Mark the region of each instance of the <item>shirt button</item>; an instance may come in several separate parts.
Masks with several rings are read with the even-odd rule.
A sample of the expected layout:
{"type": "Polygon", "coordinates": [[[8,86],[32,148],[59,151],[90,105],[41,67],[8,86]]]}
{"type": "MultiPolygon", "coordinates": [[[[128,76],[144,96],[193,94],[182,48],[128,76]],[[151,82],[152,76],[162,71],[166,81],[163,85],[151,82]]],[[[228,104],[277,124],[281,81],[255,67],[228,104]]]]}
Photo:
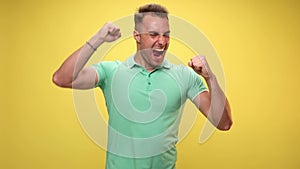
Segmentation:
{"type": "Polygon", "coordinates": [[[151,82],[148,82],[148,85],[151,85],[151,82]]]}

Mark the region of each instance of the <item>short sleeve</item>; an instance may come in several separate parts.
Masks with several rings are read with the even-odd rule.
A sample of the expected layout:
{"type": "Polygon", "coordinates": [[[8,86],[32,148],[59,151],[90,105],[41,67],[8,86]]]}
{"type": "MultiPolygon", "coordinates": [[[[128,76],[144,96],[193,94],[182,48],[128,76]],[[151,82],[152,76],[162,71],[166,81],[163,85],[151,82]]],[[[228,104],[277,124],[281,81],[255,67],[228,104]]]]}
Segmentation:
{"type": "Polygon", "coordinates": [[[195,97],[199,94],[205,91],[207,91],[207,88],[201,77],[199,75],[189,68],[186,68],[188,73],[187,72],[188,77],[187,82],[188,84],[187,95],[190,100],[194,100],[195,97]]]}
{"type": "Polygon", "coordinates": [[[104,61],[92,65],[93,68],[95,68],[98,76],[98,81],[96,85],[96,87],[98,87],[103,88],[105,85],[107,80],[111,75],[113,71],[120,63],[119,61],[104,61]]]}

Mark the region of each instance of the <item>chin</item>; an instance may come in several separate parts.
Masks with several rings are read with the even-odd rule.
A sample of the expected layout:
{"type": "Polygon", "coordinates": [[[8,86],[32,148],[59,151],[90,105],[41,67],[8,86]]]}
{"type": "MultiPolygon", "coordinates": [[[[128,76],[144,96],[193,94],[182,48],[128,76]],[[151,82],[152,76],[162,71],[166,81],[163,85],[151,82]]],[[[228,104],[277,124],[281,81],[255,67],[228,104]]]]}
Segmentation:
{"type": "Polygon", "coordinates": [[[158,67],[163,63],[164,59],[164,57],[163,57],[159,59],[156,58],[152,60],[152,64],[154,67],[158,67]]]}

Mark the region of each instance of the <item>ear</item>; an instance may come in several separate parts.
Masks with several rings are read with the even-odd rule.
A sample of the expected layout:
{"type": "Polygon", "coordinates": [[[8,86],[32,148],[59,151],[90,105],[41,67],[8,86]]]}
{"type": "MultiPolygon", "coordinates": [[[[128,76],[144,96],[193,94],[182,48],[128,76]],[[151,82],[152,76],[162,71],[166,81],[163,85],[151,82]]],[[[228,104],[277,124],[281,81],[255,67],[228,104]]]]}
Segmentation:
{"type": "Polygon", "coordinates": [[[138,31],[134,30],[133,34],[134,38],[138,44],[139,42],[140,44],[140,35],[138,31]]]}

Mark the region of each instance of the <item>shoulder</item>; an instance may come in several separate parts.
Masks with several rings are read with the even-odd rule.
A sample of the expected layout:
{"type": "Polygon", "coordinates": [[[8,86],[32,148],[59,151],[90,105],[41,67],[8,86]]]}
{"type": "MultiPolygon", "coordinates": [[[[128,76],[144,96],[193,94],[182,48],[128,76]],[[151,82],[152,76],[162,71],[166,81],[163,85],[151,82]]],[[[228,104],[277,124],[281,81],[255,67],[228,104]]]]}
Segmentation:
{"type": "Polygon", "coordinates": [[[115,69],[116,71],[116,68],[123,62],[121,62],[117,60],[118,61],[102,61],[92,65],[92,67],[96,69],[96,71],[101,78],[103,78],[110,75],[115,69]]]}
{"type": "Polygon", "coordinates": [[[203,80],[200,75],[199,75],[191,68],[185,65],[182,65],[170,64],[169,72],[171,72],[171,74],[178,78],[182,83],[183,84],[188,85],[186,86],[191,86],[197,83],[201,85],[202,85],[203,81],[203,80]]]}
{"type": "Polygon", "coordinates": [[[103,76],[103,73],[108,74],[114,71],[122,62],[121,62],[117,60],[118,61],[105,61],[99,62],[95,64],[92,65],[92,67],[94,67],[96,69],[97,73],[103,76]]]}
{"type": "Polygon", "coordinates": [[[179,65],[171,63],[169,65],[169,70],[172,72],[177,73],[177,74],[182,76],[185,77],[191,76],[195,75],[195,73],[192,69],[185,65],[179,65]]]}
{"type": "Polygon", "coordinates": [[[110,78],[118,67],[123,62],[117,61],[103,61],[92,65],[92,67],[96,70],[98,77],[97,87],[98,86],[104,87],[103,86],[106,82],[106,80],[110,78]]]}
{"type": "Polygon", "coordinates": [[[122,62],[121,62],[117,60],[115,61],[105,61],[99,62],[95,64],[93,64],[93,68],[94,67],[97,69],[113,69],[119,66],[122,62]]]}

